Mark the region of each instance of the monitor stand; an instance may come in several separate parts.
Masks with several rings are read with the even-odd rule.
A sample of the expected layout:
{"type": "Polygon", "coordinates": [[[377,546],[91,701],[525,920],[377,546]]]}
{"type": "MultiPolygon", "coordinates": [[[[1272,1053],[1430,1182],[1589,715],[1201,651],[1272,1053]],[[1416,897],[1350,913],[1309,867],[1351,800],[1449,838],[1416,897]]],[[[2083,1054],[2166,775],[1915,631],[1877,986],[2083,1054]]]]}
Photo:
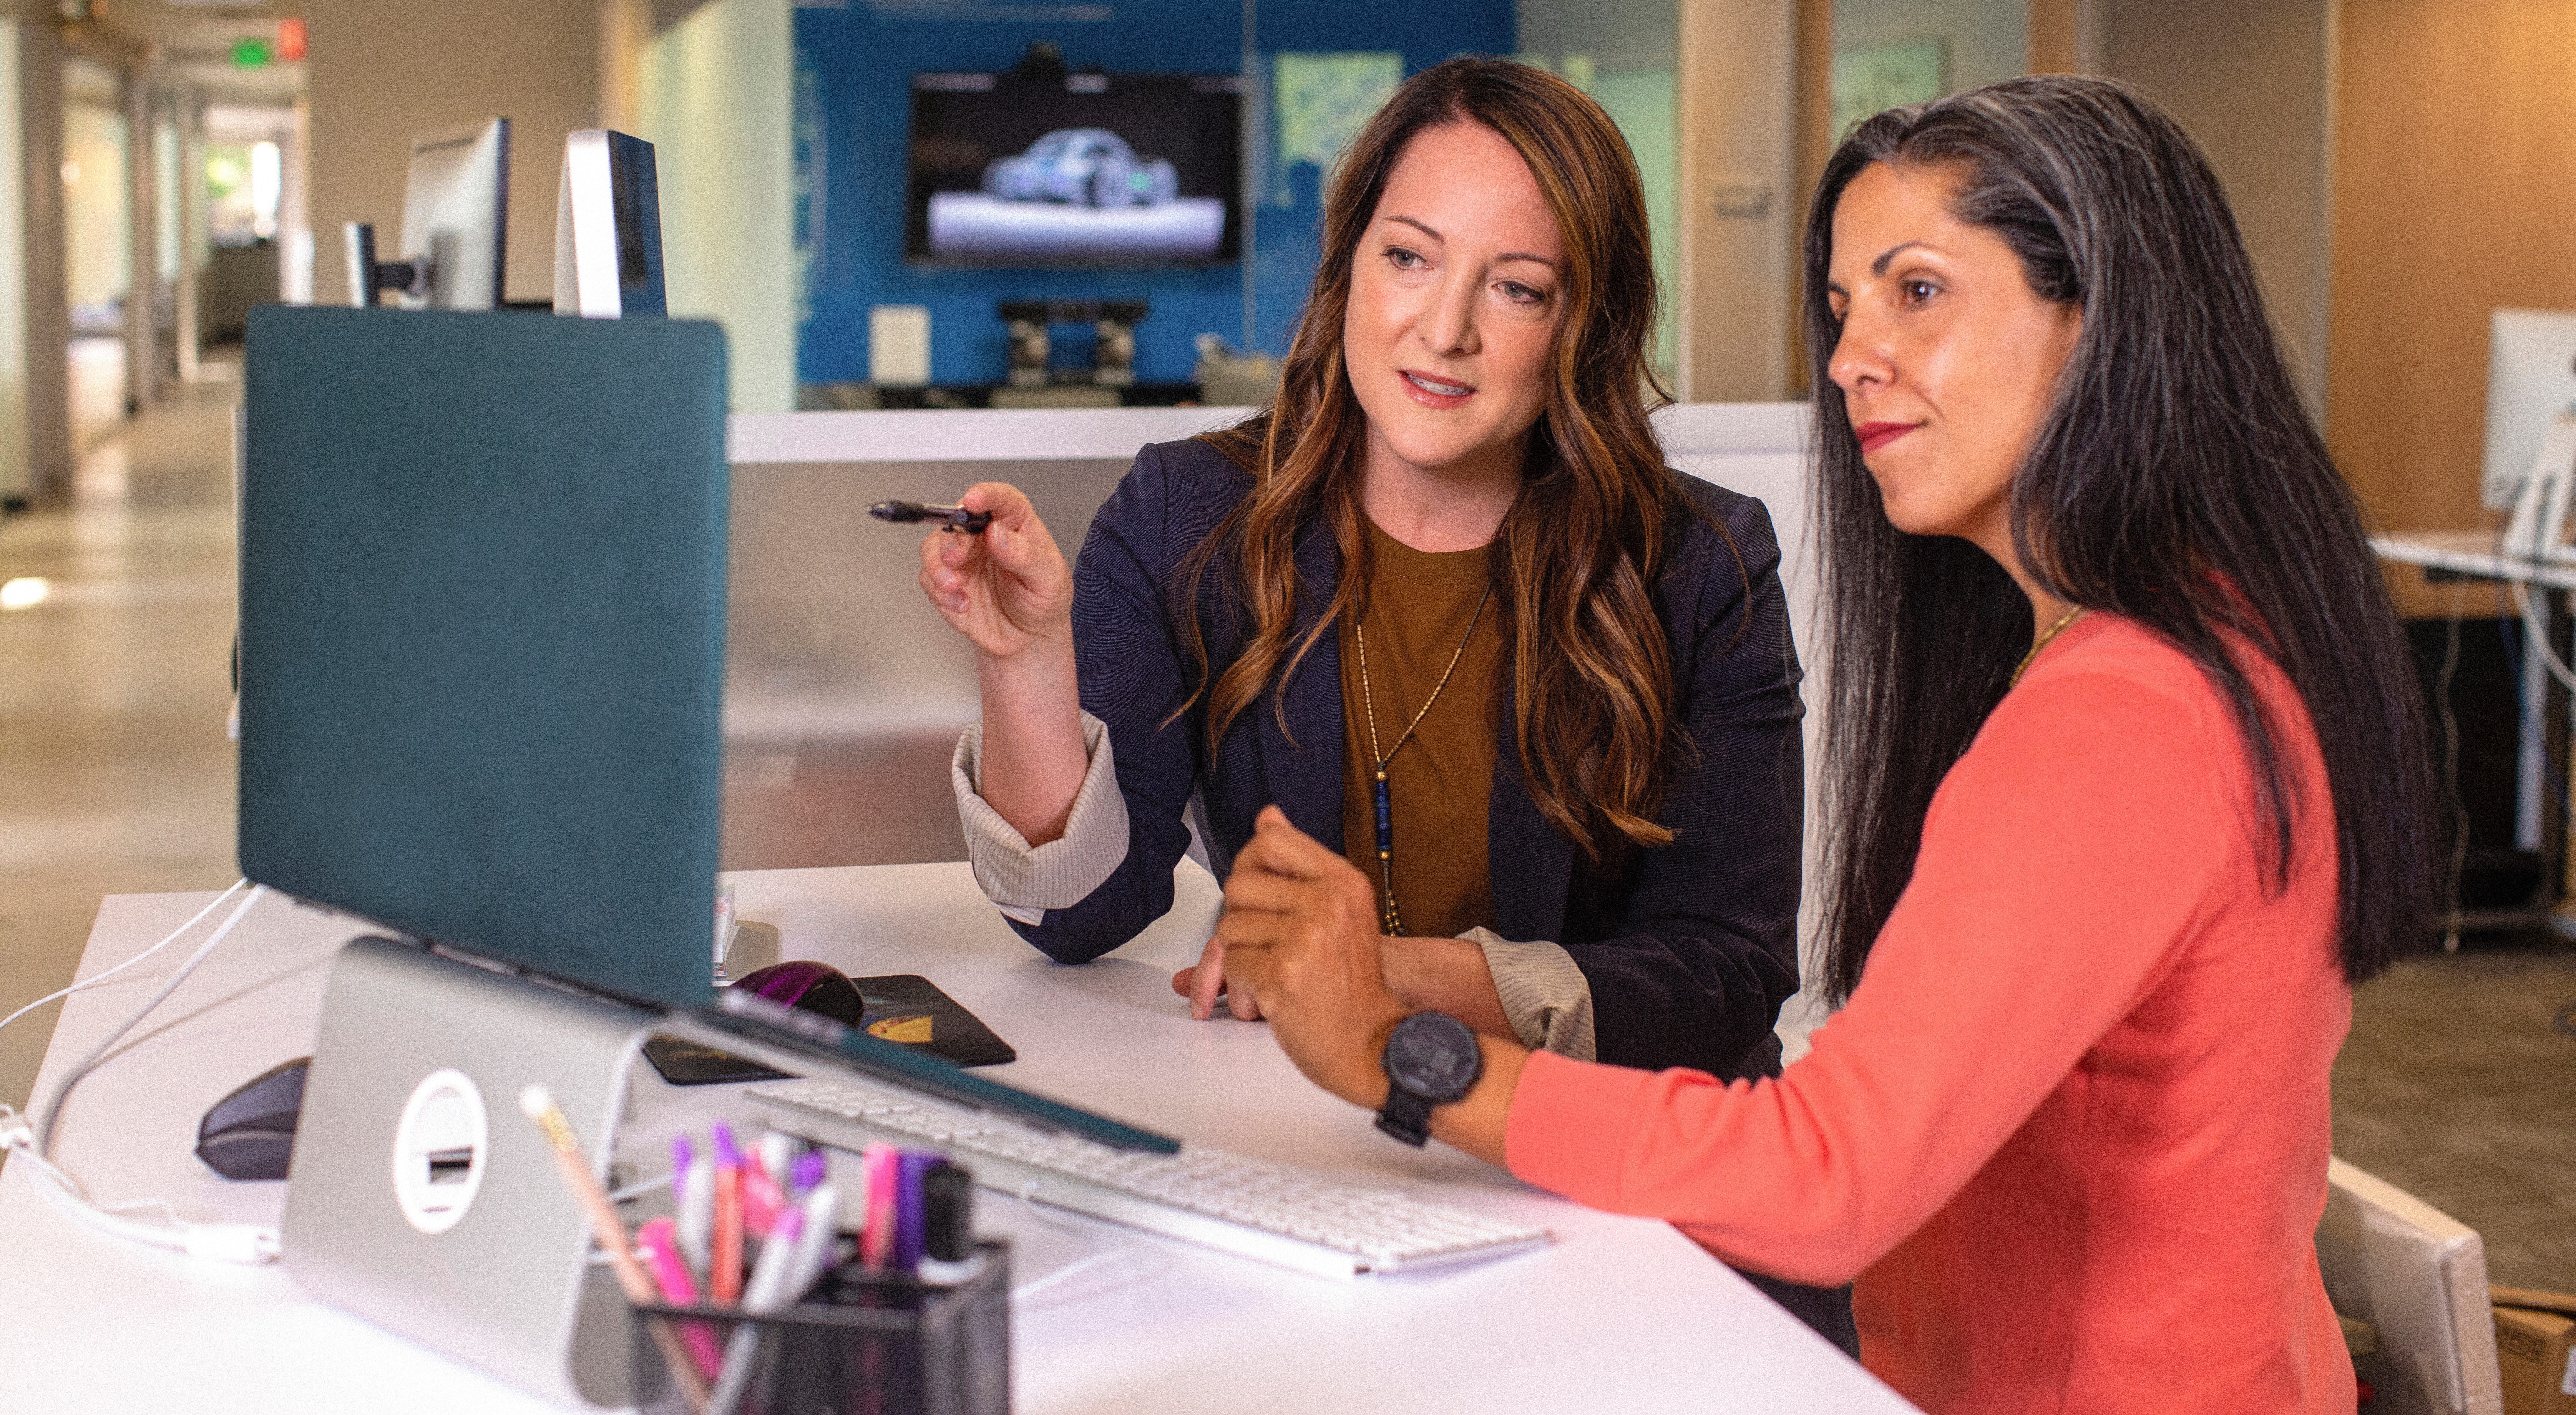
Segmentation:
{"type": "Polygon", "coordinates": [[[552,1087],[597,1174],[605,1172],[633,1061],[660,1014],[600,1000],[381,937],[352,941],[333,960],[290,1167],[283,1231],[284,1266],[307,1291],[345,1310],[458,1358],[522,1389],[567,1404],[630,1405],[627,1305],[605,1269],[589,1264],[590,1234],[539,1131],[520,1111],[520,1091],[536,1081],[552,1087]]]}
{"type": "Polygon", "coordinates": [[[2576,510],[2576,418],[2576,416],[2561,414],[2554,419],[2514,504],[2501,543],[2506,554],[2534,559],[2565,561],[2572,557],[2567,542],[2571,510],[2576,510]]]}

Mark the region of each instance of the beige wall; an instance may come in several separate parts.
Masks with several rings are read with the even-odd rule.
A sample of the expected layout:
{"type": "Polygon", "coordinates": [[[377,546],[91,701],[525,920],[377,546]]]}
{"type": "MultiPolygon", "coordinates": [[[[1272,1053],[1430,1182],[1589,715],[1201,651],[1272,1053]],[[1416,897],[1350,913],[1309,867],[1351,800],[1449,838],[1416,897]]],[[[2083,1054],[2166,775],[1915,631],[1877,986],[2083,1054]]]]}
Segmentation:
{"type": "Polygon", "coordinates": [[[322,302],[342,302],[347,290],[339,233],[345,220],[377,222],[380,250],[390,253],[399,231],[410,135],[419,131],[497,116],[513,120],[506,288],[509,299],[551,299],[555,203],[562,147],[568,131],[597,125],[600,21],[597,0],[439,0],[433,4],[380,0],[304,0],[299,7],[309,25],[308,93],[312,111],[311,204],[316,245],[314,296],[322,302]]]}
{"type": "MultiPolygon", "coordinates": [[[[797,287],[793,233],[793,27],[790,0],[705,0],[646,39],[635,60],[636,134],[655,144],[669,311],[674,316],[715,318],[726,331],[734,412],[787,412],[796,407],[797,287]]],[[[595,32],[603,22],[596,9],[588,15],[595,32]]]]}
{"type": "Polygon", "coordinates": [[[2332,0],[2106,0],[2102,69],[2137,84],[2170,109],[2207,151],[2224,182],[2278,323],[2292,345],[2313,408],[2325,407],[2329,249],[2329,25],[2332,0]]]}

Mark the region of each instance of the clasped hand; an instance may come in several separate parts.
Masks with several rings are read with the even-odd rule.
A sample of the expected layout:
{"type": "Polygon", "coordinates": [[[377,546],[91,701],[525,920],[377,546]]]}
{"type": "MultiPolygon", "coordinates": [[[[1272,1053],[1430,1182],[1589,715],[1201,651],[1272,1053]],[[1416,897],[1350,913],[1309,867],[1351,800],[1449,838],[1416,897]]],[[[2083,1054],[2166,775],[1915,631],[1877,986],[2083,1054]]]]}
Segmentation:
{"type": "Polygon", "coordinates": [[[1175,989],[1192,996],[1195,1015],[1208,1016],[1220,986],[1237,1017],[1267,1017],[1282,1048],[1309,1079],[1346,1100],[1373,1109],[1383,1104],[1386,1084],[1379,1058],[1388,1035],[1409,1010],[1388,984],[1373,889],[1359,870],[1297,829],[1275,805],[1260,812],[1253,837],[1237,855],[1224,889],[1226,909],[1201,965],[1174,978],[1175,989]]]}

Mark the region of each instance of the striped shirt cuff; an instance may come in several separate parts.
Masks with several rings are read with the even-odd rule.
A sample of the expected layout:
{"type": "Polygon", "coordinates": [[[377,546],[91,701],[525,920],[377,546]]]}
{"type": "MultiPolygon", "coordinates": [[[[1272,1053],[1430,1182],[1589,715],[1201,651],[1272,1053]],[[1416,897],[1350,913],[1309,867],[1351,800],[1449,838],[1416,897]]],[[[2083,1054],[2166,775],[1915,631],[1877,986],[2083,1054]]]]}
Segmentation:
{"type": "Polygon", "coordinates": [[[979,794],[981,720],[968,724],[952,757],[952,779],[971,868],[980,889],[1008,918],[1031,927],[1040,924],[1047,910],[1073,907],[1108,879],[1122,865],[1129,843],[1129,820],[1105,723],[1085,711],[1081,721],[1089,763],[1060,838],[1035,848],[979,794]]]}
{"type": "Polygon", "coordinates": [[[1482,926],[1459,936],[1481,945],[1505,1014],[1522,1044],[1585,1062],[1597,1059],[1593,1003],[1588,981],[1565,948],[1553,942],[1516,942],[1506,940],[1482,926]]]}

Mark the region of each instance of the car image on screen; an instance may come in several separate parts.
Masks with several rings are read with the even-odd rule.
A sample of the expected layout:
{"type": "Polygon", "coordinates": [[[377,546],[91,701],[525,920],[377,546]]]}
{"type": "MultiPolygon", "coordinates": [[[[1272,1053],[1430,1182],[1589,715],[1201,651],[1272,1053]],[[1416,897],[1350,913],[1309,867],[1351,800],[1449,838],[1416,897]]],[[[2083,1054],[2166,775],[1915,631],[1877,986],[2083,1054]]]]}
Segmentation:
{"type": "Polygon", "coordinates": [[[1103,128],[1072,128],[1046,133],[1020,155],[998,158],[986,167],[981,184],[985,193],[1000,200],[1066,203],[1099,207],[1156,206],[1171,202],[1178,194],[1178,176],[1172,161],[1137,155],[1123,138],[1103,128]]]}

